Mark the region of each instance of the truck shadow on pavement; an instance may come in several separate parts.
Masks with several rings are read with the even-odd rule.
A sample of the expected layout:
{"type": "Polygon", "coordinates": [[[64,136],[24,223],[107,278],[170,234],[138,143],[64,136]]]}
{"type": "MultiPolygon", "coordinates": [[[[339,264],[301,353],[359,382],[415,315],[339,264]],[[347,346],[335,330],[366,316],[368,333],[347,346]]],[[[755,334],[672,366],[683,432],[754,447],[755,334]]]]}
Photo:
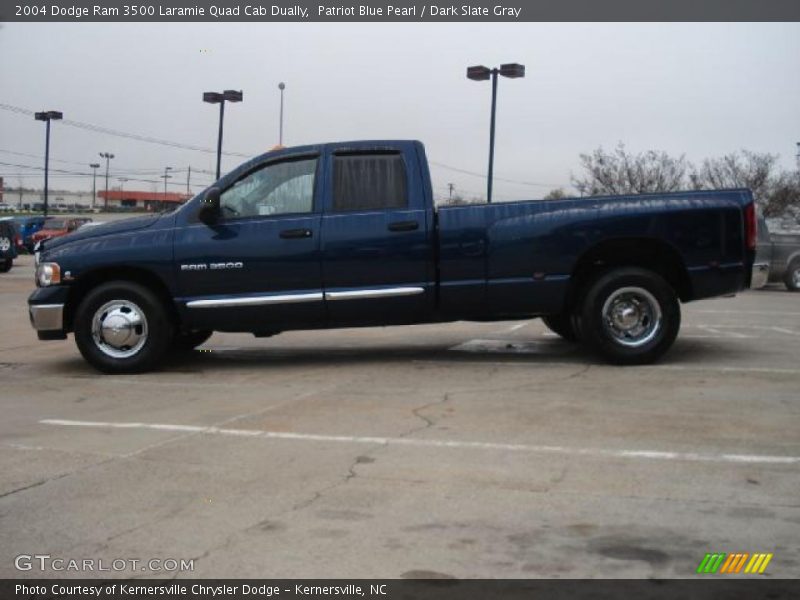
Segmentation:
{"type": "MultiPolygon", "coordinates": [[[[192,352],[168,356],[156,372],[162,374],[284,369],[293,368],[388,366],[400,366],[418,363],[461,365],[468,368],[478,365],[497,366],[507,365],[560,366],[570,365],[629,370],[640,368],[635,366],[623,367],[608,364],[580,345],[552,339],[538,340],[470,340],[461,344],[432,343],[428,345],[399,343],[377,347],[371,345],[343,347],[335,344],[318,344],[313,347],[293,346],[243,346],[216,345],[212,342],[192,352]],[[462,348],[476,341],[472,347],[462,348]]],[[[700,368],[704,365],[734,367],[745,364],[752,355],[740,344],[732,344],[730,339],[691,340],[679,337],[671,351],[657,363],[644,368],[664,366],[700,368]]],[[[68,359],[50,363],[50,374],[82,377],[98,373],[77,355],[68,359]]]]}

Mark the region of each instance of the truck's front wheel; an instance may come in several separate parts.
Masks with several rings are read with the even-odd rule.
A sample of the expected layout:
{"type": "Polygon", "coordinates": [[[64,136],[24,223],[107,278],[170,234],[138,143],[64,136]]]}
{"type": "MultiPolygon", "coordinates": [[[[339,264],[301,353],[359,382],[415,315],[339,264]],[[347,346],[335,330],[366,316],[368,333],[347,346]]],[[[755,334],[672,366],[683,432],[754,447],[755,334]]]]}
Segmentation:
{"type": "Polygon", "coordinates": [[[652,363],[662,356],[674,342],[680,327],[680,308],[677,296],[669,284],[656,273],[638,268],[618,268],[603,274],[590,285],[582,307],[582,340],[609,362],[626,365],[652,363]]]}
{"type": "Polygon", "coordinates": [[[114,281],[102,285],[89,292],[79,305],[75,317],[74,326],[76,343],[81,353],[90,364],[99,370],[108,373],[136,373],[151,370],[163,356],[172,339],[172,328],[165,309],[159,298],[147,288],[134,282],[114,281]]]}

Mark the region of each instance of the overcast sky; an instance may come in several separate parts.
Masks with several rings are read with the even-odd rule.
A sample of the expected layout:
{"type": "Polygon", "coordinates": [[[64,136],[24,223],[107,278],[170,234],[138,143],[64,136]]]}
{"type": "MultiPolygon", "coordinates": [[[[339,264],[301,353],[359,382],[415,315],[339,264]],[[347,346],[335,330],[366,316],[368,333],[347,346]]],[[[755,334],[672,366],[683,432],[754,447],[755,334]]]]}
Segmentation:
{"type": "MultiPolygon", "coordinates": [[[[555,187],[569,188],[571,172],[579,172],[578,154],[622,142],[634,152],[658,148],[696,161],[742,148],[778,154],[787,169],[795,164],[795,143],[800,141],[800,24],[405,24],[92,24],[3,24],[0,30],[0,103],[30,110],[61,110],[72,121],[208,148],[216,148],[217,108],[201,101],[202,91],[243,89],[244,103],[226,106],[224,151],[256,155],[278,143],[279,81],[286,81],[285,144],[290,145],[350,139],[412,138],[424,141],[431,161],[468,171],[486,173],[491,84],[466,80],[466,65],[523,62],[527,78],[499,81],[495,176],[544,185],[538,186],[495,182],[497,199],[539,198],[555,187]]],[[[186,167],[214,172],[214,154],[150,144],[56,123],[51,134],[51,168],[85,172],[101,151],[113,152],[111,185],[118,186],[117,177],[156,180],[167,164],[177,170],[169,189],[185,190],[186,167]]],[[[40,166],[44,152],[44,125],[25,114],[0,109],[0,162],[40,166]]],[[[436,166],[432,170],[437,194],[444,195],[450,181],[467,197],[484,193],[485,179],[436,166]]],[[[27,187],[43,185],[41,172],[0,164],[7,186],[19,186],[21,173],[27,187]]],[[[54,176],[50,187],[91,190],[91,177],[54,176]]],[[[154,183],[128,181],[124,188],[154,190],[154,183]]],[[[192,184],[209,184],[212,175],[194,172],[192,184]]],[[[235,167],[243,158],[223,157],[223,172],[235,167]]]]}

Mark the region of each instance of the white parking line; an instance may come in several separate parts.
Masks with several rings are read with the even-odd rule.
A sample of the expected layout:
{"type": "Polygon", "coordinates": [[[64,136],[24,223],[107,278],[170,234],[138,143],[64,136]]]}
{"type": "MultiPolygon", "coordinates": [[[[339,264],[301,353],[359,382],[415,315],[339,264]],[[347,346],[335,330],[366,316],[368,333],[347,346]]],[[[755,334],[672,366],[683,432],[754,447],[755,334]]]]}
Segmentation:
{"type": "Polygon", "coordinates": [[[754,336],[751,336],[732,331],[727,331],[723,332],[713,326],[707,325],[697,325],[696,327],[711,334],[715,334],[722,337],[747,338],[751,338],[754,336]]]}
{"type": "Polygon", "coordinates": [[[554,345],[549,341],[539,341],[533,340],[527,341],[505,340],[479,339],[473,339],[451,347],[450,346],[449,351],[454,351],[476,353],[512,353],[531,354],[542,353],[543,350],[551,349],[554,345]]]}
{"type": "MultiPolygon", "coordinates": [[[[800,376],[800,369],[757,367],[742,367],[705,365],[642,365],[628,368],[601,364],[596,364],[595,368],[615,369],[621,373],[626,372],[634,373],[641,370],[664,370],[729,373],[753,373],[776,374],[800,376]]],[[[493,367],[498,366],[533,368],[539,367],[546,368],[577,368],[586,365],[580,362],[550,361],[533,360],[527,361],[520,360],[500,361],[441,359],[419,359],[411,361],[416,364],[473,366],[480,365],[493,367]]]]}
{"type": "Polygon", "coordinates": [[[784,333],[790,335],[796,335],[794,336],[800,335],[800,332],[799,332],[785,328],[779,327],[771,327],[772,330],[780,333],[784,333]]]}
{"type": "Polygon", "coordinates": [[[744,314],[766,316],[772,316],[776,315],[787,316],[800,316],[800,312],[765,311],[739,310],[724,310],[694,309],[687,309],[687,314],[744,314]]]}
{"type": "Polygon", "coordinates": [[[346,436],[311,434],[184,425],[131,422],[104,422],[46,419],[38,422],[46,425],[114,429],[171,431],[176,432],[287,440],[379,445],[395,445],[436,448],[448,448],[505,451],[629,459],[664,460],[699,462],[760,464],[800,464],[800,457],[788,456],[737,454],[720,453],[714,454],[677,452],[654,450],[635,450],[592,448],[576,448],[559,446],[461,441],[363,436],[346,436]]]}

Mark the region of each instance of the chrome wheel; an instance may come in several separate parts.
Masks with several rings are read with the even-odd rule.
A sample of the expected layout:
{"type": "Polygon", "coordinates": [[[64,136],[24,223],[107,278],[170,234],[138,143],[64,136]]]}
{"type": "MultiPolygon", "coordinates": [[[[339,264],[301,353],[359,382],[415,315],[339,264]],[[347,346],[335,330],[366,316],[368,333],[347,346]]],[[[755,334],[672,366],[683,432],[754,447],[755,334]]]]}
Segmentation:
{"type": "Polygon", "coordinates": [[[126,300],[112,300],[101,306],[95,313],[92,320],[92,339],[99,350],[109,357],[120,359],[129,358],[136,355],[146,343],[148,336],[148,326],[146,317],[143,310],[133,302],[126,300]]]}
{"type": "Polygon", "coordinates": [[[662,325],[662,313],[659,303],[651,293],[641,287],[625,287],[615,290],[606,300],[602,309],[602,319],[604,328],[614,341],[624,346],[634,348],[643,346],[654,339],[661,329],[662,325]]]}
{"type": "Polygon", "coordinates": [[[11,247],[11,241],[9,238],[5,237],[0,237],[0,251],[5,252],[7,252],[11,247]]]}
{"type": "Polygon", "coordinates": [[[800,288],[800,266],[799,266],[792,272],[791,277],[793,283],[795,288],[800,288]]]}

